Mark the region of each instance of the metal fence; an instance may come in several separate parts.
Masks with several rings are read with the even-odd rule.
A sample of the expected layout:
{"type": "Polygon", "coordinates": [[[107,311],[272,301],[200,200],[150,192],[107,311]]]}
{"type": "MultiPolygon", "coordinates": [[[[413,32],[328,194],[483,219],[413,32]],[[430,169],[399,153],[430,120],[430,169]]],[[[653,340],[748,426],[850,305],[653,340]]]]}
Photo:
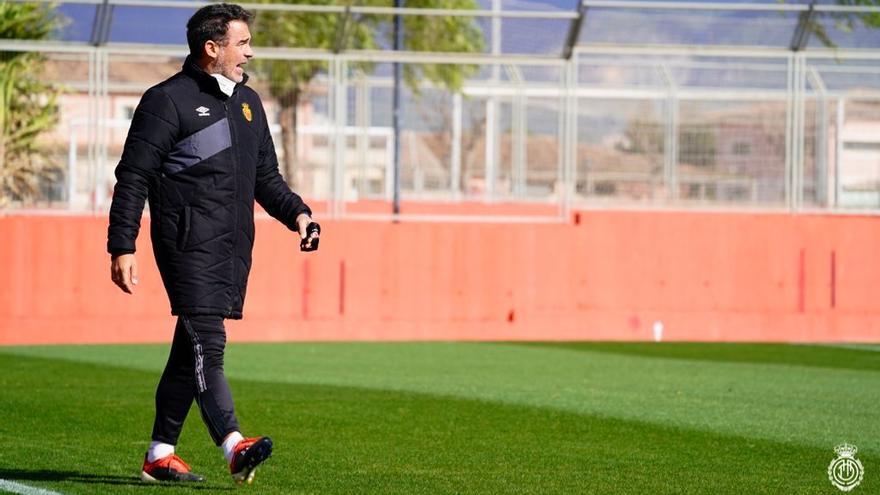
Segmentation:
{"type": "MultiPolygon", "coordinates": [[[[393,190],[392,65],[475,65],[479,70],[455,93],[423,81],[417,93],[405,87],[402,102],[400,185],[406,213],[534,220],[564,219],[573,208],[617,207],[770,209],[880,212],[880,35],[869,29],[844,29],[845,15],[880,14],[879,7],[842,7],[834,5],[584,1],[576,11],[502,11],[497,1],[488,10],[460,11],[391,8],[367,10],[381,15],[472,16],[479,20],[488,41],[485,53],[468,54],[271,47],[256,47],[257,58],[280,64],[317,60],[323,67],[302,97],[298,117],[295,173],[290,182],[326,215],[341,217],[388,217],[393,190]],[[806,32],[825,15],[838,15],[824,30],[836,46],[828,46],[806,32]]],[[[81,1],[65,3],[96,10],[92,39],[39,42],[0,39],[0,58],[24,51],[42,52],[41,77],[62,87],[60,125],[44,139],[66,172],[47,184],[39,201],[12,207],[52,207],[100,212],[108,208],[118,161],[131,114],[143,90],[178,71],[186,49],[180,44],[114,43],[113,13],[101,9],[163,8],[189,15],[199,5],[193,2],[81,1]]],[[[281,112],[263,72],[255,71],[250,83],[263,95],[282,159],[281,112]]],[[[260,4],[254,8],[355,15],[358,8],[260,4]]]]}

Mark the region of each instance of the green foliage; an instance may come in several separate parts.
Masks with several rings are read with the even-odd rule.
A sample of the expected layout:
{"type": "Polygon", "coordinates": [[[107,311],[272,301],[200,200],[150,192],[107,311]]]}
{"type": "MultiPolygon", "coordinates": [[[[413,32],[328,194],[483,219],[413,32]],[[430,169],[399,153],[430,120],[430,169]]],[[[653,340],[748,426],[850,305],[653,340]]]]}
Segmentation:
{"type": "MultiPolygon", "coordinates": [[[[482,52],[485,46],[482,31],[472,18],[459,16],[444,17],[424,16],[403,16],[404,38],[404,49],[411,51],[430,51],[448,53],[482,52]]],[[[466,79],[477,73],[479,67],[472,65],[438,64],[405,64],[404,69],[404,78],[409,88],[417,93],[420,79],[425,79],[453,91],[460,91],[466,79]]],[[[475,10],[477,6],[475,0],[410,0],[405,3],[407,8],[445,8],[465,10],[475,10]]]]}
{"type": "MultiPolygon", "coordinates": [[[[393,15],[358,14],[345,15],[311,12],[295,12],[263,11],[256,16],[252,31],[255,46],[322,49],[338,52],[346,50],[377,50],[393,46],[393,15]]],[[[299,60],[293,61],[259,60],[259,52],[254,66],[257,73],[262,75],[273,97],[278,100],[281,108],[280,118],[285,164],[285,175],[289,178],[293,175],[296,144],[297,109],[301,99],[309,94],[309,86],[315,77],[328,70],[327,62],[320,60],[299,60]]],[[[454,52],[481,52],[484,48],[483,33],[473,18],[459,16],[437,17],[407,15],[402,17],[404,34],[404,50],[411,51],[454,52]]],[[[417,96],[423,80],[452,91],[460,91],[466,79],[477,73],[479,67],[472,65],[440,64],[405,64],[403,68],[404,83],[417,96]]],[[[404,5],[409,8],[438,8],[477,9],[476,0],[408,0],[404,5]]],[[[336,2],[329,0],[286,0],[287,3],[318,5],[336,5],[378,7],[390,7],[394,5],[393,0],[369,0],[336,2]]],[[[368,62],[349,63],[349,70],[365,74],[373,71],[375,64],[368,62]]],[[[258,0],[264,3],[279,3],[271,0],[258,0]]]]}
{"type": "Polygon", "coordinates": [[[628,121],[627,125],[623,132],[626,139],[624,143],[620,143],[615,147],[620,151],[629,153],[646,154],[659,154],[663,153],[665,139],[663,124],[654,118],[634,117],[628,121]]]}
{"type": "Polygon", "coordinates": [[[16,39],[35,40],[46,39],[59,25],[60,20],[55,14],[52,7],[36,3],[0,3],[0,39],[16,39]]]}
{"type": "MultiPolygon", "coordinates": [[[[709,167],[715,165],[717,149],[714,127],[703,123],[680,125],[678,132],[678,163],[684,164],[709,167]]],[[[648,117],[637,117],[630,120],[623,132],[626,141],[617,145],[616,149],[623,152],[646,155],[660,155],[664,153],[666,139],[664,125],[655,119],[648,117]]]]}
{"type": "MultiPolygon", "coordinates": [[[[880,28],[880,13],[874,12],[865,13],[847,14],[842,18],[850,29],[854,28],[857,24],[861,24],[866,27],[873,28],[880,28]]],[[[837,0],[837,4],[852,6],[880,6],[880,0],[837,0]]]]}
{"type": "MultiPolygon", "coordinates": [[[[843,13],[837,12],[835,13],[824,14],[808,24],[808,28],[812,34],[816,36],[826,47],[836,48],[837,44],[832,38],[828,30],[829,22],[837,29],[846,32],[850,32],[861,26],[868,28],[880,28],[880,13],[875,12],[857,13],[845,12],[843,13]]],[[[836,4],[847,6],[880,6],[880,0],[837,0],[836,4]]]]}
{"type": "MultiPolygon", "coordinates": [[[[264,12],[257,14],[252,31],[255,46],[324,49],[332,50],[342,35],[342,17],[338,15],[308,12],[264,12]]],[[[266,60],[259,60],[259,52],[258,59],[254,65],[257,72],[263,75],[273,96],[281,101],[282,107],[292,104],[293,94],[306,91],[309,84],[318,73],[327,70],[327,62],[319,60],[284,61],[266,60]]],[[[374,41],[367,23],[347,23],[347,36],[353,47],[365,49],[375,49],[374,41]]],[[[328,5],[333,3],[327,0],[307,0],[303,2],[297,1],[280,2],[315,5],[328,5]]],[[[260,0],[260,3],[280,3],[270,0],[260,0]]]]}
{"type": "MultiPolygon", "coordinates": [[[[343,15],[308,12],[272,12],[260,12],[254,23],[254,45],[259,46],[322,49],[338,51],[349,49],[362,50],[375,50],[393,43],[393,16],[367,15],[352,15],[346,20],[343,15]]],[[[483,34],[473,18],[458,16],[441,17],[408,15],[403,17],[404,50],[443,52],[481,52],[484,48],[483,34]]],[[[303,90],[320,71],[328,69],[325,61],[308,60],[291,62],[259,61],[255,65],[258,71],[264,73],[274,96],[278,97],[296,89],[303,90]]],[[[454,91],[460,90],[465,79],[478,71],[478,67],[471,65],[439,64],[405,64],[404,77],[409,88],[417,93],[421,79],[425,79],[454,91]]],[[[432,8],[477,9],[476,0],[408,0],[406,8],[432,8]]],[[[288,1],[286,3],[317,5],[351,5],[381,7],[394,6],[390,0],[372,0],[337,2],[329,0],[288,1]]],[[[354,64],[354,68],[368,73],[374,64],[354,64]]],[[[259,0],[263,3],[279,3],[272,0],[259,0]]]]}
{"type": "MultiPolygon", "coordinates": [[[[40,135],[54,127],[58,120],[57,89],[40,80],[39,68],[44,58],[41,54],[30,52],[3,52],[0,58],[0,161],[0,207],[15,198],[27,200],[33,198],[38,192],[40,180],[55,178],[58,169],[38,141],[40,135]]],[[[60,18],[56,16],[52,7],[40,4],[0,3],[0,38],[37,40],[46,39],[60,24],[60,18]]]]}

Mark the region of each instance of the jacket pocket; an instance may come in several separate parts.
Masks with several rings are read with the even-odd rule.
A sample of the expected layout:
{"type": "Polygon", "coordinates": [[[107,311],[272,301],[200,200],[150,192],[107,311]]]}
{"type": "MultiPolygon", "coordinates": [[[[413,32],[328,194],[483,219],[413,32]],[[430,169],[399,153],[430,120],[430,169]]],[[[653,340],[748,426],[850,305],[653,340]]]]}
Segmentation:
{"type": "Polygon", "coordinates": [[[182,251],[186,249],[190,235],[191,225],[191,206],[185,206],[182,212],[179,220],[177,240],[177,248],[182,251]]]}

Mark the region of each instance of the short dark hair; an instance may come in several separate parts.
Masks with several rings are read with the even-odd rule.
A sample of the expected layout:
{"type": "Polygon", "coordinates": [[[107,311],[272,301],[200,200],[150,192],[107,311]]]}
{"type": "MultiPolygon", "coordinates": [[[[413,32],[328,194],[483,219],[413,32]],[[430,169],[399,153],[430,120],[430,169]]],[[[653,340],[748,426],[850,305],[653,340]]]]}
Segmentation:
{"type": "Polygon", "coordinates": [[[253,14],[238,5],[221,3],[208,5],[198,10],[187,22],[187,40],[191,54],[196,57],[201,56],[203,48],[206,42],[211,40],[222,44],[226,40],[229,22],[237,20],[247,23],[253,18],[253,14]]]}

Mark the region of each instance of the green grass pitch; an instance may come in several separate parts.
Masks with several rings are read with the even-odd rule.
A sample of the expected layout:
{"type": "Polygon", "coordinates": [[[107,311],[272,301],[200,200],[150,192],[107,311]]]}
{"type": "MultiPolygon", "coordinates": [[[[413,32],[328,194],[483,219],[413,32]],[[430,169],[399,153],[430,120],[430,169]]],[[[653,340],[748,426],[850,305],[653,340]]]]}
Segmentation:
{"type": "Polygon", "coordinates": [[[254,486],[235,487],[218,449],[214,447],[194,405],[176,451],[208,481],[187,487],[146,485],[137,480],[152,424],[154,390],[167,355],[168,345],[20,347],[0,348],[0,479],[64,493],[205,493],[241,490],[262,494],[287,493],[631,493],[635,494],[686,493],[841,493],[828,482],[826,471],[838,443],[856,444],[866,474],[853,494],[880,493],[880,346],[813,346],[709,344],[515,343],[289,343],[229,345],[225,366],[245,435],[272,435],[276,453],[258,470],[254,486]]]}

